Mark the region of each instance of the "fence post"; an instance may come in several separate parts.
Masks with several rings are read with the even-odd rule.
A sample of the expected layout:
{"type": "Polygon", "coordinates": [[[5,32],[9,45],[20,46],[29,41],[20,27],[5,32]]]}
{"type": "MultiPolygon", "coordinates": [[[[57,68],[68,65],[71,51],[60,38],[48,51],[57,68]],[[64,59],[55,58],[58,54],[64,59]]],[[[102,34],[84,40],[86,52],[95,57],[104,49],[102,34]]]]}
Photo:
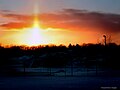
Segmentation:
{"type": "Polygon", "coordinates": [[[96,58],[96,77],[98,74],[98,67],[97,64],[98,66],[97,62],[98,63],[96,58]]]}
{"type": "Polygon", "coordinates": [[[50,77],[51,75],[51,66],[49,67],[50,71],[50,77]]]}
{"type": "Polygon", "coordinates": [[[65,66],[65,78],[66,76],[66,64],[65,66]]]}
{"type": "Polygon", "coordinates": [[[25,68],[25,60],[23,63],[24,71],[24,76],[26,71],[25,68]]]}
{"type": "Polygon", "coordinates": [[[71,59],[71,76],[73,76],[73,63],[71,59]]]}

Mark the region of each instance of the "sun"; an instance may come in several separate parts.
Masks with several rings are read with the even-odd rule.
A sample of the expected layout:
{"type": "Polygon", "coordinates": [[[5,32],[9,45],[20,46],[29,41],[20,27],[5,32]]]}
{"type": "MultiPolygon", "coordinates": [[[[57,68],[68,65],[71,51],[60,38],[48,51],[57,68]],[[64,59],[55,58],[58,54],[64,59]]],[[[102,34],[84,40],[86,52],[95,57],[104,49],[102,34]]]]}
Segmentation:
{"type": "Polygon", "coordinates": [[[41,19],[41,15],[39,10],[39,6],[37,2],[36,1],[34,5],[36,6],[34,7],[33,14],[30,14],[30,16],[34,16],[30,18],[33,18],[31,22],[31,19],[29,20],[29,22],[27,22],[25,21],[27,24],[26,25],[27,27],[25,27],[23,28],[23,27],[17,29],[13,28],[14,29],[8,30],[9,32],[8,36],[7,33],[5,33],[6,34],[6,37],[4,37],[2,38],[3,41],[2,42],[5,43],[7,46],[8,44],[13,44],[14,45],[15,44],[15,45],[38,46],[38,45],[53,45],[54,44],[54,45],[58,45],[61,44],[62,41],[64,43],[65,42],[66,43],[67,40],[70,38],[67,39],[66,37],[66,35],[69,35],[67,30],[67,31],[61,28],[58,28],[57,27],[56,28],[51,26],[51,24],[50,25],[48,25],[49,23],[47,24],[47,26],[45,26],[46,25],[46,22],[41,22],[42,19],[41,19]],[[30,24],[28,28],[28,24],[30,24]],[[65,39],[67,39],[66,42],[65,39]],[[32,24],[30,24],[32,22],[32,24]],[[42,27],[44,27],[43,29],[42,27]],[[44,26],[41,26],[44,25],[44,26]],[[67,34],[66,34],[67,33],[67,34]]]}
{"type": "Polygon", "coordinates": [[[40,23],[38,19],[34,19],[34,21],[32,27],[28,29],[26,36],[26,44],[29,46],[36,46],[42,44],[46,44],[47,43],[45,39],[43,31],[45,31],[40,27],[40,23]]]}
{"type": "Polygon", "coordinates": [[[40,24],[41,26],[38,16],[39,18],[38,13],[38,8],[36,4],[35,9],[34,15],[35,13],[34,18],[33,24],[27,31],[26,38],[26,42],[25,43],[29,46],[36,46],[42,44],[46,44],[47,43],[46,38],[45,36],[44,38],[44,31],[41,27],[40,24]]]}
{"type": "Polygon", "coordinates": [[[30,26],[32,27],[26,28],[24,31],[26,32],[23,32],[23,37],[21,38],[22,40],[21,39],[22,42],[20,43],[23,43],[28,46],[36,46],[46,44],[48,44],[49,40],[47,35],[46,37],[46,31],[45,33],[46,30],[41,28],[41,24],[39,16],[39,7],[37,6],[39,6],[36,2],[35,4],[33,18],[34,18],[33,21],[32,25],[30,26]]]}
{"type": "Polygon", "coordinates": [[[45,29],[45,27],[43,30],[42,26],[39,12],[38,7],[38,6],[39,5],[35,4],[34,12],[33,16],[34,14],[33,18],[34,18],[31,25],[29,26],[31,27],[27,27],[26,29],[26,27],[20,30],[19,29],[19,33],[15,33],[11,38],[15,41],[13,42],[19,45],[35,46],[42,45],[46,45],[55,43],[56,39],[56,36],[55,35],[57,34],[54,29],[49,27],[45,29]]]}

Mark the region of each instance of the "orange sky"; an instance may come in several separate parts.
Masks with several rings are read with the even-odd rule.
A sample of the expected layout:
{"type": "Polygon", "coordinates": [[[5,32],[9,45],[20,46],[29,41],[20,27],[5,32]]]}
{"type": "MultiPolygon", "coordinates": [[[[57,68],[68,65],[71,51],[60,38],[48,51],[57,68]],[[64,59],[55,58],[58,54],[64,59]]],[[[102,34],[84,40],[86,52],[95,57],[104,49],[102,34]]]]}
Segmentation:
{"type": "Polygon", "coordinates": [[[38,8],[36,5],[35,7],[32,14],[21,14],[17,13],[7,10],[0,10],[0,43],[3,45],[27,45],[32,46],[30,45],[49,44],[55,44],[57,45],[62,44],[67,45],[71,43],[72,44],[94,43],[103,43],[103,34],[105,34],[107,35],[107,39],[109,39],[110,36],[112,40],[107,40],[114,42],[118,44],[120,43],[120,15],[118,14],[106,13],[93,11],[77,9],[62,9],[56,12],[52,12],[40,13],[38,8]],[[37,19],[34,18],[37,17],[37,19]],[[36,24],[37,21],[37,26],[36,24]]]}
{"type": "MultiPolygon", "coordinates": [[[[110,27],[105,27],[105,26],[100,24],[99,22],[103,22],[100,20],[95,20],[96,18],[89,21],[88,19],[86,18],[91,19],[91,17],[85,17],[84,16],[85,20],[76,20],[75,21],[76,17],[68,17],[64,15],[63,16],[51,14],[42,14],[38,16],[39,18],[39,33],[37,32],[35,32],[37,34],[34,34],[34,27],[33,28],[34,22],[34,16],[22,16],[9,15],[9,17],[3,16],[1,17],[10,18],[17,19],[12,22],[9,22],[9,18],[8,20],[8,23],[2,24],[0,28],[1,31],[0,36],[1,34],[0,42],[1,44],[8,45],[8,44],[11,45],[30,45],[49,44],[55,44],[57,45],[62,44],[67,45],[71,43],[71,44],[75,44],[92,43],[103,43],[103,39],[102,35],[107,33],[108,37],[111,35],[113,40],[119,43],[119,39],[118,42],[117,39],[113,39],[114,38],[118,38],[119,34],[120,33],[113,32],[111,28],[111,31],[104,30],[110,27]],[[97,21],[98,23],[95,22],[97,21]]],[[[80,18],[82,17],[77,17],[80,18]]]]}

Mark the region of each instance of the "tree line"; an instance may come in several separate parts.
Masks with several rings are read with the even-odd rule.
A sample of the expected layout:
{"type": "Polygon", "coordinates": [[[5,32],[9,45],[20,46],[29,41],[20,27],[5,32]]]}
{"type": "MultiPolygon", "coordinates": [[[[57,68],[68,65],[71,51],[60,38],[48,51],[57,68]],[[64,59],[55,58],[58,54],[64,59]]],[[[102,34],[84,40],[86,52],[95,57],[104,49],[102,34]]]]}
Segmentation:
{"type": "Polygon", "coordinates": [[[14,65],[18,65],[20,63],[24,65],[26,67],[35,67],[33,68],[42,67],[60,67],[73,65],[74,66],[81,67],[83,66],[88,68],[93,66],[97,65],[101,68],[117,69],[119,70],[120,68],[119,62],[120,58],[120,45],[118,45],[114,43],[110,43],[106,45],[99,44],[95,44],[89,43],[91,44],[85,44],[81,45],[77,44],[75,45],[69,44],[68,46],[62,45],[57,46],[55,45],[46,45],[42,46],[42,45],[30,47],[24,46],[16,46],[6,47],[0,46],[0,70],[13,70],[10,68],[14,65]],[[25,58],[22,57],[27,57],[25,58]]]}

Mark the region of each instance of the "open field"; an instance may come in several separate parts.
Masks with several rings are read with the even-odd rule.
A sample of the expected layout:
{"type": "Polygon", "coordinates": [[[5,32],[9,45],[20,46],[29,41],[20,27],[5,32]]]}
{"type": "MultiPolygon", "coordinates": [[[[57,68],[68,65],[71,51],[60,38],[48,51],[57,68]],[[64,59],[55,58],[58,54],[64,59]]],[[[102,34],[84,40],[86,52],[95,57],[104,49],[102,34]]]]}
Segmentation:
{"type": "Polygon", "coordinates": [[[120,77],[60,77],[48,76],[50,77],[46,76],[42,77],[43,76],[21,76],[23,77],[19,76],[21,77],[0,77],[0,90],[81,90],[79,89],[84,90],[105,90],[106,87],[107,89],[108,90],[116,90],[120,89],[120,77]]]}

